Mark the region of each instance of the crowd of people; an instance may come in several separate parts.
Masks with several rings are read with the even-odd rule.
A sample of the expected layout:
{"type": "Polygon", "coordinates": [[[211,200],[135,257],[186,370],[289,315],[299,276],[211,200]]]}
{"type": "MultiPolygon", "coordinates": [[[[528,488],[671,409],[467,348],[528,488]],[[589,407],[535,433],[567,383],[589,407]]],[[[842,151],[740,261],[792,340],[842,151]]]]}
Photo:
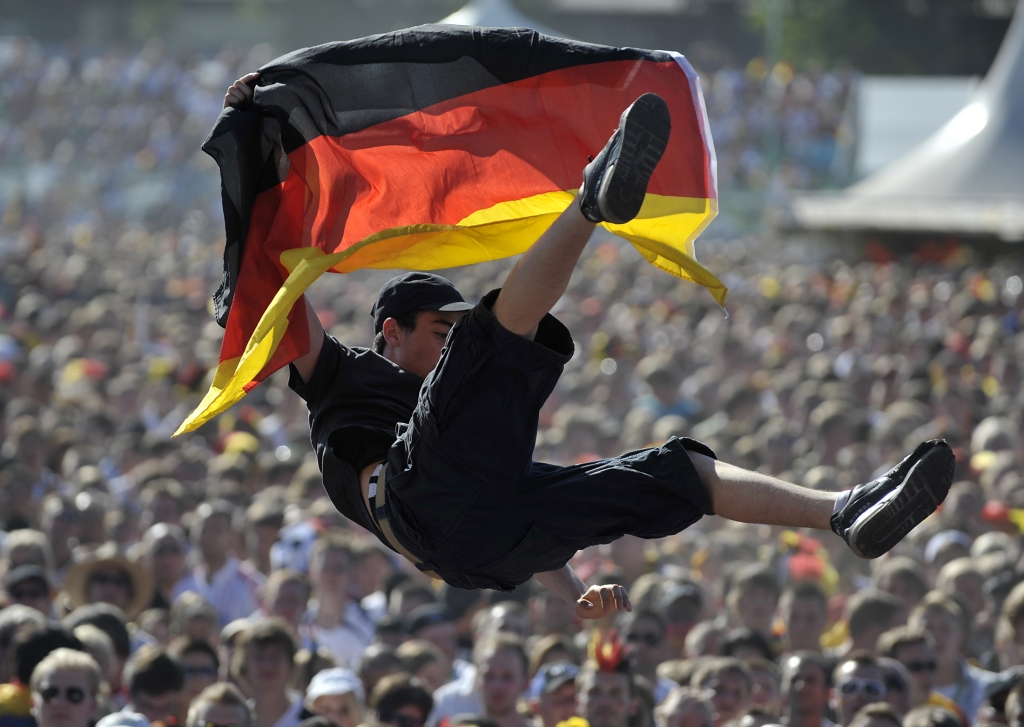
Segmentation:
{"type": "MultiPolygon", "coordinates": [[[[573,565],[585,581],[628,585],[634,611],[585,629],[569,606],[534,584],[507,594],[439,587],[337,512],[325,496],[310,445],[305,410],[281,371],[192,437],[169,438],[208,387],[221,339],[208,304],[221,272],[217,170],[196,151],[229,80],[259,64],[254,53],[181,59],[154,43],[137,52],[90,55],[18,40],[0,48],[3,211],[0,217],[0,530],[0,727],[106,727],[186,724],[190,727],[386,726],[576,727],[752,727],[779,722],[793,727],[1022,725],[1024,706],[1024,569],[1020,565],[1024,510],[1024,400],[1020,393],[1024,302],[1017,258],[983,259],[965,248],[941,244],[898,258],[876,245],[869,259],[818,259],[760,239],[703,242],[701,259],[730,286],[727,318],[704,290],[656,271],[621,239],[596,236],[555,313],[572,331],[578,350],[543,412],[535,458],[560,463],[584,461],[684,435],[706,442],[722,459],[814,488],[841,490],[870,479],[922,439],[945,437],[957,451],[957,479],[943,507],[885,559],[858,561],[834,535],[727,524],[709,516],[676,537],[650,542],[626,538],[579,553],[573,565]]],[[[388,272],[365,271],[321,280],[310,295],[327,330],[349,345],[371,344],[370,305],[388,272]]],[[[807,109],[819,102],[838,109],[842,90],[823,78],[806,89],[790,88],[793,144],[806,140],[807,109]]],[[[708,85],[712,118],[757,116],[729,105],[760,93],[723,71],[708,85]]],[[[501,281],[510,264],[502,262],[447,272],[471,301],[501,281]]],[[[723,167],[747,131],[715,129],[723,167]]]]}

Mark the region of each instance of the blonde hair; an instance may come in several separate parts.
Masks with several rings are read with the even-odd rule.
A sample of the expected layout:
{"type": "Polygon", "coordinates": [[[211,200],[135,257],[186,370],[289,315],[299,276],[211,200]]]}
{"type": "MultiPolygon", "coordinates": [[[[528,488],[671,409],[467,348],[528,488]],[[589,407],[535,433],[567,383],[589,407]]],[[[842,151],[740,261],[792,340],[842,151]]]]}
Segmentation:
{"type": "Polygon", "coordinates": [[[61,669],[77,670],[85,673],[90,687],[90,696],[95,697],[99,690],[102,680],[102,676],[99,665],[93,657],[87,653],[69,648],[58,648],[45,657],[33,670],[30,681],[31,690],[36,693],[44,676],[61,669]]]}
{"type": "Polygon", "coordinates": [[[240,708],[246,715],[244,723],[237,727],[250,727],[254,720],[253,713],[244,696],[235,685],[227,682],[218,682],[204,689],[193,701],[188,711],[186,721],[186,727],[197,727],[197,722],[200,710],[207,705],[219,705],[240,708]]]}

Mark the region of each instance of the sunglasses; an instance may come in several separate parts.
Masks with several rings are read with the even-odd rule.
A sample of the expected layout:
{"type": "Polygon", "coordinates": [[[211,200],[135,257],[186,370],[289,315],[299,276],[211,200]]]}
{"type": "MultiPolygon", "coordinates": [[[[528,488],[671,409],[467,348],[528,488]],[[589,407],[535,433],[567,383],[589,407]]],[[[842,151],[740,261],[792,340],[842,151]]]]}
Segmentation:
{"type": "Polygon", "coordinates": [[[937,661],[933,659],[931,660],[915,660],[904,663],[909,672],[913,673],[930,672],[935,672],[937,669],[937,661]]]}
{"type": "Polygon", "coordinates": [[[395,714],[389,723],[395,727],[424,727],[425,720],[416,718],[409,715],[401,714],[395,714]]]}
{"type": "Polygon", "coordinates": [[[210,666],[187,666],[182,670],[186,679],[202,677],[212,679],[217,677],[217,668],[210,666]]]}
{"type": "Polygon", "coordinates": [[[642,633],[634,632],[627,635],[626,641],[630,643],[643,643],[650,647],[654,647],[660,644],[663,638],[660,635],[652,633],[642,633]]]}
{"type": "Polygon", "coordinates": [[[887,690],[885,684],[878,680],[852,677],[840,681],[835,686],[843,696],[851,696],[859,693],[874,698],[884,698],[887,690]]]}
{"type": "Polygon", "coordinates": [[[65,700],[72,704],[78,704],[82,702],[86,699],[86,692],[79,687],[75,686],[66,687],[62,690],[59,686],[48,686],[41,688],[39,693],[45,703],[50,703],[62,694],[65,700]]]}
{"type": "Polygon", "coordinates": [[[49,592],[44,589],[36,589],[29,588],[25,589],[14,589],[9,591],[9,594],[13,600],[19,601],[22,600],[36,600],[48,598],[49,592]]]}

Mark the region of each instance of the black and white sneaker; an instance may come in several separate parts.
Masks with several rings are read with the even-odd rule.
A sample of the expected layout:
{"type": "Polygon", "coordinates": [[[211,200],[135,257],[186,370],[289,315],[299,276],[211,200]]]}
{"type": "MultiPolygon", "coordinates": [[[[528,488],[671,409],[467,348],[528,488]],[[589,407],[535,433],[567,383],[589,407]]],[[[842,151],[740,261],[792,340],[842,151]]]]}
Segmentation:
{"type": "Polygon", "coordinates": [[[943,440],[930,440],[919,445],[911,454],[885,475],[873,481],[853,488],[846,504],[831,517],[832,530],[843,538],[857,556],[868,559],[877,558],[892,549],[902,538],[927,517],[943,502],[950,488],[954,474],[955,458],[949,445],[943,440]]]}
{"type": "Polygon", "coordinates": [[[661,97],[651,92],[641,96],[622,113],[619,126],[604,148],[584,170],[583,186],[580,191],[580,208],[585,217],[592,222],[626,223],[636,217],[641,208],[649,181],[666,148],[671,130],[671,119],[667,105],[661,97]]]}

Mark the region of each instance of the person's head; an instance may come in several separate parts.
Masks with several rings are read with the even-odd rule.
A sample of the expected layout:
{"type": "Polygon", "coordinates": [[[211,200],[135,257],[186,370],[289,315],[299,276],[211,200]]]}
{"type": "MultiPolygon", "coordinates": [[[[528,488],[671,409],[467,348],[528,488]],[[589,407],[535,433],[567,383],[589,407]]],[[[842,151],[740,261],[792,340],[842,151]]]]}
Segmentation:
{"type": "Polygon", "coordinates": [[[368,706],[374,713],[379,724],[395,727],[422,727],[433,708],[434,700],[427,688],[416,678],[404,673],[398,673],[382,678],[375,687],[368,700],[368,706]]]}
{"type": "Polygon", "coordinates": [[[109,604],[90,604],[76,608],[62,620],[62,626],[73,631],[82,625],[93,625],[105,633],[110,639],[114,647],[115,663],[107,677],[113,691],[121,690],[122,683],[122,671],[131,651],[131,637],[127,628],[124,614],[117,608],[109,604]]]}
{"type": "Polygon", "coordinates": [[[867,705],[860,710],[851,721],[849,727],[902,727],[902,712],[887,702],[878,702],[867,705]]]}
{"type": "Polygon", "coordinates": [[[365,700],[362,683],[353,671],[343,668],[329,668],[315,674],[307,687],[305,698],[305,708],[314,714],[325,717],[337,727],[355,727],[362,723],[364,712],[363,705],[365,700]]]}
{"type": "Polygon", "coordinates": [[[193,701],[188,711],[185,727],[251,727],[254,723],[254,716],[245,697],[234,684],[226,682],[218,682],[204,689],[193,701]]]}
{"type": "Polygon", "coordinates": [[[638,701],[635,693],[634,676],[627,657],[585,661],[576,682],[579,705],[579,714],[586,719],[591,727],[625,727],[638,708],[638,701]]]}
{"type": "Polygon", "coordinates": [[[280,617],[294,629],[298,629],[300,620],[305,613],[310,594],[310,587],[305,575],[289,568],[281,568],[271,572],[262,588],[262,599],[264,612],[268,615],[280,617]]]}
{"type": "Polygon", "coordinates": [[[392,279],[383,286],[371,311],[375,333],[374,350],[404,369],[423,378],[437,365],[449,331],[458,319],[473,306],[466,303],[461,295],[447,279],[430,273],[410,272],[392,279]]]}
{"type": "Polygon", "coordinates": [[[959,660],[969,634],[969,618],[957,602],[943,594],[934,591],[929,593],[911,613],[908,626],[925,630],[933,637],[935,657],[939,666],[952,664],[959,660]]]}
{"type": "Polygon", "coordinates": [[[220,661],[216,650],[208,641],[185,636],[174,640],[168,648],[168,654],[180,664],[184,680],[182,694],[183,703],[188,705],[202,692],[217,681],[220,669],[220,661]]]}
{"type": "Polygon", "coordinates": [[[377,684],[386,676],[402,672],[404,668],[402,660],[398,657],[394,648],[383,644],[372,644],[364,650],[356,668],[356,672],[362,682],[365,694],[372,694],[377,684]]]}
{"type": "Polygon", "coordinates": [[[317,598],[321,601],[328,599],[346,601],[347,597],[352,560],[351,540],[343,533],[329,530],[314,541],[309,554],[309,577],[317,598]]]}
{"type": "Polygon", "coordinates": [[[798,651],[784,657],[781,668],[781,693],[784,712],[801,715],[802,720],[808,720],[812,724],[824,715],[828,702],[830,681],[828,668],[823,656],[814,651],[798,651]]]}
{"type": "Polygon", "coordinates": [[[213,645],[217,645],[220,640],[220,633],[221,629],[220,618],[215,608],[199,594],[193,591],[188,591],[178,596],[171,608],[170,615],[169,631],[173,637],[186,636],[206,641],[213,645]]]}
{"type": "Polygon", "coordinates": [[[751,703],[756,706],[763,707],[773,714],[778,715],[781,707],[781,671],[773,661],[761,658],[747,660],[747,665],[750,669],[753,679],[753,685],[751,695],[751,703]]]}
{"type": "Polygon", "coordinates": [[[776,573],[769,567],[756,564],[742,567],[736,575],[726,599],[731,618],[735,626],[742,626],[770,636],[772,630],[772,619],[778,603],[780,592],[776,573]]]}
{"type": "Polygon", "coordinates": [[[676,650],[682,649],[688,638],[690,631],[699,623],[704,603],[704,597],[699,587],[690,580],[672,580],[663,582],[657,610],[665,617],[668,640],[676,650]]]}
{"type": "Polygon", "coordinates": [[[725,630],[717,625],[712,621],[703,621],[695,625],[687,634],[684,644],[684,656],[691,659],[707,656],[713,656],[720,654],[720,647],[726,636],[725,630]]]}
{"type": "Polygon", "coordinates": [[[827,598],[824,592],[817,584],[810,582],[799,582],[788,586],[781,596],[779,604],[779,614],[785,629],[783,636],[787,651],[805,650],[820,651],[820,639],[827,623],[827,598]]]}
{"type": "Polygon", "coordinates": [[[571,638],[565,634],[549,634],[536,640],[529,649],[530,668],[528,672],[532,675],[536,675],[542,666],[547,663],[568,662],[578,666],[581,661],[578,651],[571,638]]]}
{"type": "Polygon", "coordinates": [[[297,639],[286,623],[278,618],[267,618],[256,622],[245,629],[241,635],[233,656],[232,670],[235,677],[243,681],[253,690],[268,693],[284,693],[293,670],[295,656],[298,649],[297,639]]]}
{"type": "Polygon", "coordinates": [[[707,700],[703,692],[687,687],[681,687],[671,691],[656,709],[654,714],[656,727],[713,727],[713,707],[707,700]]]}
{"type": "Polygon", "coordinates": [[[658,612],[647,610],[637,610],[624,614],[620,621],[620,632],[625,642],[631,646],[633,662],[637,672],[649,679],[654,678],[657,666],[673,656],[673,650],[667,639],[665,619],[658,612]]]}
{"type": "Polygon", "coordinates": [[[910,674],[906,667],[896,659],[879,656],[878,663],[882,670],[886,689],[886,695],[885,702],[892,706],[901,715],[907,713],[913,706],[911,702],[912,690],[910,674]]]}
{"type": "Polygon", "coordinates": [[[33,670],[30,682],[33,702],[32,713],[39,727],[87,727],[91,722],[102,677],[99,667],[93,658],[84,652],[67,648],[58,648],[47,655],[33,670]]]}
{"type": "Polygon", "coordinates": [[[403,668],[402,670],[415,676],[425,683],[434,692],[448,681],[451,673],[451,664],[446,656],[437,646],[430,642],[422,639],[413,639],[401,644],[396,651],[397,656],[402,660],[403,668]]]}
{"type": "Polygon", "coordinates": [[[533,631],[532,620],[528,609],[522,604],[512,601],[502,601],[492,606],[484,617],[482,623],[486,624],[485,629],[486,635],[501,633],[510,634],[524,641],[532,635],[533,631]]]}
{"type": "Polygon", "coordinates": [[[945,564],[940,571],[936,579],[936,590],[950,596],[957,595],[962,598],[972,614],[979,615],[987,611],[988,603],[985,595],[984,586],[985,578],[973,558],[958,558],[945,564]]]}
{"type": "Polygon", "coordinates": [[[21,604],[33,608],[48,616],[53,612],[53,588],[49,577],[45,569],[35,565],[24,565],[12,569],[4,574],[2,582],[5,605],[21,604]]]}
{"type": "Polygon", "coordinates": [[[409,612],[405,619],[406,631],[410,638],[425,640],[435,645],[445,656],[451,662],[455,659],[457,648],[457,630],[454,617],[446,606],[434,603],[422,605],[409,612]]]}
{"type": "Polygon", "coordinates": [[[192,542],[198,549],[203,561],[209,563],[220,563],[231,550],[235,535],[232,526],[236,511],[235,506],[226,500],[215,499],[206,501],[199,505],[194,514],[190,532],[192,542]]]}
{"type": "Polygon", "coordinates": [[[934,686],[937,664],[931,635],[922,628],[913,628],[909,626],[901,626],[886,632],[879,638],[876,650],[880,656],[894,659],[902,664],[908,672],[910,684],[909,706],[913,708],[925,704],[934,686]]]}
{"type": "Polygon", "coordinates": [[[743,661],[755,658],[770,659],[775,659],[775,651],[767,636],[761,632],[742,627],[730,631],[723,640],[719,648],[720,655],[738,658],[743,661]]]}
{"type": "Polygon", "coordinates": [[[854,593],[847,602],[845,610],[853,650],[873,650],[879,636],[894,625],[895,620],[901,611],[901,602],[890,594],[874,589],[867,589],[854,593]]]}
{"type": "Polygon", "coordinates": [[[187,555],[187,540],[184,532],[177,524],[160,522],[148,528],[143,537],[143,542],[148,563],[152,571],[154,579],[159,586],[172,587],[182,576],[187,555]]]}
{"type": "Polygon", "coordinates": [[[901,603],[900,620],[905,621],[910,611],[924,596],[928,591],[928,581],[922,565],[907,557],[889,557],[875,569],[872,578],[874,584],[878,589],[891,595],[898,599],[901,603]]]}
{"type": "Polygon", "coordinates": [[[176,721],[182,708],[181,700],[184,683],[184,677],[181,665],[160,648],[152,646],[146,646],[138,650],[129,661],[125,670],[125,678],[132,707],[151,721],[176,721]]]}
{"type": "Polygon", "coordinates": [[[439,603],[436,594],[428,585],[407,579],[393,587],[388,594],[388,613],[395,617],[404,618],[421,606],[439,603]]]}
{"type": "Polygon", "coordinates": [[[65,648],[84,652],[84,646],[70,630],[60,627],[44,625],[40,627],[30,626],[19,631],[14,637],[11,647],[12,674],[21,684],[29,684],[34,670],[44,658],[56,649],[65,648]]]}
{"type": "Polygon", "coordinates": [[[867,704],[884,701],[886,696],[885,675],[876,658],[871,652],[859,651],[852,653],[837,664],[833,673],[833,686],[830,696],[830,702],[840,725],[847,727],[857,712],[867,704]]]}
{"type": "Polygon", "coordinates": [[[720,726],[740,715],[750,705],[753,686],[753,676],[748,666],[737,658],[731,657],[720,657],[708,660],[697,669],[691,680],[691,686],[708,691],[714,711],[715,726],[720,726]]]}
{"type": "Polygon", "coordinates": [[[500,719],[514,713],[518,699],[525,691],[528,685],[528,660],[522,642],[517,638],[508,634],[496,634],[477,644],[474,650],[474,662],[477,667],[477,680],[487,716],[500,719]]]}
{"type": "Polygon", "coordinates": [[[109,680],[114,669],[116,660],[113,644],[109,636],[98,628],[88,624],[84,624],[73,630],[74,636],[80,640],[86,653],[90,654],[97,663],[105,680],[109,680]]]}
{"type": "Polygon", "coordinates": [[[575,715],[577,710],[576,679],[579,673],[579,666],[566,662],[549,662],[540,667],[530,684],[529,697],[531,710],[541,723],[541,727],[553,727],[575,715]]]}

